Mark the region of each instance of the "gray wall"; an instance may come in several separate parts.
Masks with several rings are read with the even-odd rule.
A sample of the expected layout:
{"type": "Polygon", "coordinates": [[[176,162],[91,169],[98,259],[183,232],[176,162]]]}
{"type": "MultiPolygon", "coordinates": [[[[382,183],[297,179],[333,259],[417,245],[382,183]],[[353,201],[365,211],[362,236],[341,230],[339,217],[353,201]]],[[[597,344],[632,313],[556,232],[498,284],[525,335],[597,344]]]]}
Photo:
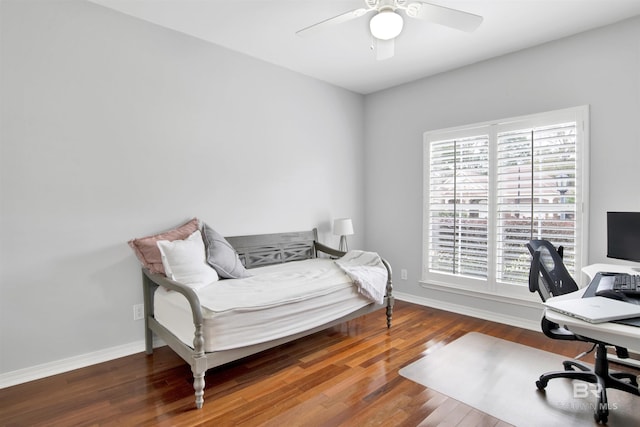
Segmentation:
{"type": "Polygon", "coordinates": [[[389,259],[396,272],[403,268],[408,270],[408,280],[404,281],[395,273],[395,287],[397,291],[442,307],[458,306],[462,311],[497,314],[508,319],[526,318],[536,324],[540,314],[539,310],[477,298],[420,288],[422,241],[422,157],[423,135],[425,131],[589,104],[591,125],[589,262],[615,262],[606,258],[606,210],[640,210],[639,170],[640,146],[640,17],[620,23],[515,53],[369,95],[365,98],[366,147],[365,151],[367,246],[379,250],[389,259]]]}
{"type": "Polygon", "coordinates": [[[142,302],[139,264],[125,241],[169,228],[196,216],[226,235],[303,230],[319,226],[323,242],[337,246],[337,238],[330,233],[330,222],[334,217],[352,216],[356,230],[351,246],[361,245],[364,228],[363,170],[364,116],[363,97],[295,73],[80,0],[1,1],[1,55],[0,236],[0,373],[76,356],[143,340],[143,323],[133,321],[132,305],[142,302]]]}

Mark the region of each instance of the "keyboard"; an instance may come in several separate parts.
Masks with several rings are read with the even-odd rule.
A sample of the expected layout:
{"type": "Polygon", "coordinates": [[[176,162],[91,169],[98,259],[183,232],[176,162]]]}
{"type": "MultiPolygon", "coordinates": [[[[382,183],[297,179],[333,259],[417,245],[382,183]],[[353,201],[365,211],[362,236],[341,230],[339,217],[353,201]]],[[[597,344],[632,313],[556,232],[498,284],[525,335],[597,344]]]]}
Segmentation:
{"type": "Polygon", "coordinates": [[[619,274],[615,276],[612,290],[618,291],[628,295],[640,296],[640,275],[619,274]]]}

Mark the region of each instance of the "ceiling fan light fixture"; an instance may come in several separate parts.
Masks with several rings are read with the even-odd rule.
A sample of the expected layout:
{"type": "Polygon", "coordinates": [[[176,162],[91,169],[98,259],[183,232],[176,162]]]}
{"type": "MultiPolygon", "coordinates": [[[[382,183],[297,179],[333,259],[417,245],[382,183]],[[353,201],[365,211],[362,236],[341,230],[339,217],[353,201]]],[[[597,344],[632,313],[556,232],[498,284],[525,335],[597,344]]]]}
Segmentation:
{"type": "Polygon", "coordinates": [[[389,40],[398,36],[402,30],[403,26],[403,18],[392,10],[380,10],[370,21],[370,30],[372,35],[376,38],[382,40],[389,40]]]}

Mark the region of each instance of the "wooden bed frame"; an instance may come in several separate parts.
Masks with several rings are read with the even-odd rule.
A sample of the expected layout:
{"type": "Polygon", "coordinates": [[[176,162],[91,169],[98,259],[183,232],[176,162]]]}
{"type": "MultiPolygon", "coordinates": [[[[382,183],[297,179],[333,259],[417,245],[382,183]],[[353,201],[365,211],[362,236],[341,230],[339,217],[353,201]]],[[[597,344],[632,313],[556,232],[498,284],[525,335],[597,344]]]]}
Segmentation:
{"type": "MultiPolygon", "coordinates": [[[[203,317],[198,296],[192,289],[175,282],[160,274],[150,273],[147,269],[143,269],[143,289],[145,313],[145,338],[147,354],[153,354],[153,337],[154,333],[190,365],[193,372],[196,408],[202,408],[204,401],[205,372],[209,369],[236,360],[325,329],[374,311],[386,307],[387,328],[391,327],[394,299],[392,293],[392,271],[388,262],[383,259],[388,275],[386,294],[383,304],[370,304],[345,316],[311,329],[296,334],[249,346],[227,350],[211,352],[204,352],[203,317]],[[185,295],[191,307],[195,329],[193,347],[187,346],[170,331],[154,319],[154,293],[158,285],[185,295]]],[[[318,257],[321,253],[334,258],[341,257],[345,253],[321,244],[317,242],[317,228],[310,231],[229,237],[225,238],[236,250],[246,269],[318,257]]]]}

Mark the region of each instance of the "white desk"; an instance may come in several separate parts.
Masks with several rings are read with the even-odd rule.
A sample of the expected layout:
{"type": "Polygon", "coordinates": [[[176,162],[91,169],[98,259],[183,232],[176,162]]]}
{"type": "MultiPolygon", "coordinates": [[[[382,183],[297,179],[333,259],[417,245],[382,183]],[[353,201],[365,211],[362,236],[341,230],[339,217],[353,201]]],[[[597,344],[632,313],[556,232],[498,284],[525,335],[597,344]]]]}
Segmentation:
{"type": "MultiPolygon", "coordinates": [[[[611,322],[607,322],[596,324],[589,323],[545,308],[544,316],[550,321],[566,327],[573,333],[605,342],[614,345],[625,347],[629,350],[635,352],[640,352],[640,327],[630,326],[611,322]]],[[[585,289],[573,293],[562,296],[574,295],[580,298],[585,289]]]]}
{"type": "MultiPolygon", "coordinates": [[[[629,326],[611,322],[607,322],[594,324],[561,314],[552,310],[545,309],[544,316],[550,321],[565,327],[576,334],[580,335],[623,347],[626,347],[630,352],[640,353],[640,327],[629,326]]],[[[639,274],[637,270],[627,266],[606,264],[594,264],[583,268],[582,271],[591,278],[598,272],[616,272],[634,274],[639,274]]],[[[581,298],[587,287],[585,287],[574,292],[556,297],[555,298],[562,299],[581,298]]]]}

